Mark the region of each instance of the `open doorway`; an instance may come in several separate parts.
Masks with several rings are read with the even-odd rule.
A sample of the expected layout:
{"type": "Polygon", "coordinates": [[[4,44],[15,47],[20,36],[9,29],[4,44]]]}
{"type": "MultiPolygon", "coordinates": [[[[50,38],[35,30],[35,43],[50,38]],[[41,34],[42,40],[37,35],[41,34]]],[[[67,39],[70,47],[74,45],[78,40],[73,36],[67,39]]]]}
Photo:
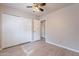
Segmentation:
{"type": "Polygon", "coordinates": [[[41,23],[40,26],[40,33],[41,31],[40,35],[41,39],[44,39],[45,41],[45,21],[47,20],[43,20],[39,23],[41,23]]]}

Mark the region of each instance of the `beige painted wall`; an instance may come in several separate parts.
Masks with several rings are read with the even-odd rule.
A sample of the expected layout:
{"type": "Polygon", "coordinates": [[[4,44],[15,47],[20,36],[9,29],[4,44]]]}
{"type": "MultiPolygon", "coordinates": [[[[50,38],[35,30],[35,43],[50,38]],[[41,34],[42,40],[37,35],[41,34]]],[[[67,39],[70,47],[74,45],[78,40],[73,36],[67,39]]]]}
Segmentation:
{"type": "Polygon", "coordinates": [[[67,8],[63,8],[59,10],[46,15],[41,18],[45,20],[46,20],[46,32],[45,37],[46,35],[46,41],[49,42],[57,44],[68,48],[73,49],[77,51],[79,51],[79,4],[74,4],[74,5],[66,7],[67,8]]]}
{"type": "MultiPolygon", "coordinates": [[[[3,6],[0,5],[0,14],[1,12],[0,18],[1,18],[1,15],[4,14],[5,14],[18,17],[26,18],[26,21],[27,19],[32,21],[33,20],[35,16],[32,15],[32,16],[27,13],[24,12],[16,9],[3,6]]],[[[1,39],[2,41],[1,36],[3,34],[0,33],[0,41],[1,39]]],[[[0,48],[1,46],[1,41],[0,42],[0,48]]],[[[3,20],[1,19],[0,19],[0,21],[3,20]]],[[[3,23],[1,22],[0,22],[0,24],[3,23]]],[[[16,20],[15,24],[17,22],[16,20]]],[[[6,21],[7,21],[7,20],[6,19],[6,21]]],[[[21,21],[21,20],[20,19],[20,21],[21,21]]],[[[24,19],[24,21],[25,21],[25,20],[24,19]]],[[[5,22],[5,21],[4,20],[4,22],[5,22]]],[[[29,22],[28,21],[28,23],[29,23],[29,22]]],[[[22,23],[21,22],[21,24],[22,24],[22,23]]],[[[25,26],[24,25],[24,27],[25,27],[25,26]]],[[[1,29],[3,28],[0,28],[1,29]]],[[[31,30],[32,32],[32,29],[31,30]]],[[[25,31],[25,30],[24,29],[24,31],[25,31]]],[[[28,35],[28,37],[29,37],[29,36],[28,35]]],[[[1,27],[1,25],[0,26],[1,27]]],[[[0,31],[1,32],[1,30],[0,31]]]]}
{"type": "Polygon", "coordinates": [[[1,47],[1,12],[0,14],[0,49],[1,47]]]}

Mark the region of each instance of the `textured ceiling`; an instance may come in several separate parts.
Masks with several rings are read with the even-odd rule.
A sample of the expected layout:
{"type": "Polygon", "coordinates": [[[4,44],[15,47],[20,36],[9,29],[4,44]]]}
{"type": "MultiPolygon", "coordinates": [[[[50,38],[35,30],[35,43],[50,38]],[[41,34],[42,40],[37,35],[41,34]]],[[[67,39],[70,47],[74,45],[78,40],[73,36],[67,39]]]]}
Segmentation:
{"type": "Polygon", "coordinates": [[[44,8],[44,12],[33,12],[32,8],[26,8],[26,6],[31,6],[33,4],[31,3],[2,3],[4,4],[0,4],[6,6],[17,9],[18,10],[20,10],[27,13],[32,14],[30,15],[42,16],[46,14],[57,10],[63,8],[67,6],[72,5],[72,3],[47,3],[45,7],[44,8]]]}

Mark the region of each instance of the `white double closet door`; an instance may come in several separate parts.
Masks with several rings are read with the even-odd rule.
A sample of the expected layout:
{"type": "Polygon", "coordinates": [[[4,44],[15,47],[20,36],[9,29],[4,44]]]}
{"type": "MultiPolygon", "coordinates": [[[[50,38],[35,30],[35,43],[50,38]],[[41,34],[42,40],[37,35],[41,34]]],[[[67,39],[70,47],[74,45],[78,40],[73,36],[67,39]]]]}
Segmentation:
{"type": "Polygon", "coordinates": [[[16,45],[20,44],[31,41],[32,39],[32,20],[27,18],[19,17],[11,15],[6,14],[2,14],[2,41],[1,39],[2,43],[2,48],[4,48],[16,45]]]}
{"type": "Polygon", "coordinates": [[[11,15],[6,14],[2,14],[2,41],[1,39],[2,43],[1,46],[2,44],[2,48],[4,48],[16,45],[21,44],[26,42],[37,41],[35,40],[40,40],[40,21],[36,20],[29,19],[27,18],[19,17],[11,15]]]}

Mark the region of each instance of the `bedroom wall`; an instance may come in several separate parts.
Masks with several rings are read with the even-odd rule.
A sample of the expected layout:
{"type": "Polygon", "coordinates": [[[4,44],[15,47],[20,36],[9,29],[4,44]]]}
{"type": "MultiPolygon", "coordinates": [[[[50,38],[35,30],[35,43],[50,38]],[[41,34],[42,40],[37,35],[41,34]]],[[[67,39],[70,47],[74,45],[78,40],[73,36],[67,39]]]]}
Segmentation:
{"type": "Polygon", "coordinates": [[[1,13],[0,15],[0,49],[1,47],[1,13]]]}
{"type": "MultiPolygon", "coordinates": [[[[1,24],[0,26],[1,28],[0,28],[0,48],[1,48],[2,39],[4,41],[4,40],[9,39],[10,40],[10,37],[6,38],[6,36],[5,36],[6,34],[5,33],[3,33],[4,32],[2,26],[7,30],[8,29],[11,28],[11,26],[8,26],[8,28],[5,28],[9,24],[9,25],[12,25],[12,26],[16,24],[17,26],[14,27],[15,28],[20,25],[21,22],[21,25],[24,23],[24,27],[23,27],[23,30],[22,33],[20,33],[22,35],[22,37],[19,34],[16,34],[17,36],[20,36],[21,38],[20,39],[23,37],[24,34],[23,34],[23,32],[26,32],[26,31],[29,32],[29,31],[32,31],[32,27],[29,26],[32,26],[32,21],[36,17],[34,16],[33,15],[31,16],[31,15],[29,15],[28,13],[25,13],[25,12],[12,8],[6,6],[2,6],[0,5],[0,18],[2,18],[1,15],[2,15],[4,20],[3,21],[1,21],[2,19],[0,19],[1,22],[0,23],[1,24]],[[11,24],[9,23],[10,19],[5,20],[3,14],[6,14],[6,15],[11,15],[11,18],[12,16],[15,16],[15,19],[16,17],[19,17],[20,20],[19,21],[17,20],[15,21],[15,20],[14,21],[13,20],[11,22],[15,22],[15,23],[13,23],[13,25],[12,25],[12,23],[11,24]],[[26,27],[28,26],[28,27],[30,27],[31,29],[29,31],[26,30],[24,30],[27,29],[26,27]],[[28,21],[30,21],[31,24],[30,24],[26,26],[26,24],[30,23],[28,21]],[[6,26],[3,26],[4,25],[6,24],[6,26]],[[24,20],[25,18],[26,20],[24,20]],[[3,22],[3,24],[1,24],[3,22]],[[2,32],[3,34],[1,34],[2,32]],[[1,39],[1,37],[3,38],[1,39]],[[6,39],[4,39],[5,37],[6,39]],[[23,21],[22,18],[23,18],[23,21]],[[26,21],[24,22],[24,21],[26,21]],[[4,24],[4,23],[6,23],[4,24]],[[28,23],[27,22],[28,22],[28,23]],[[8,23],[8,24],[7,23],[8,23]],[[18,25],[19,24],[19,25],[18,25]],[[2,26],[1,26],[2,25],[2,26]],[[25,27],[26,26],[26,27],[25,27]],[[25,28],[24,28],[25,27],[25,28]],[[5,34],[5,35],[4,35],[5,34]]],[[[3,47],[4,48],[4,47],[8,47],[10,44],[7,45],[6,44],[9,43],[11,41],[8,42],[3,44],[5,46],[3,47]]],[[[10,35],[10,33],[6,35],[10,35],[11,37],[13,37],[10,35]]],[[[19,30],[19,28],[15,30],[19,30]]],[[[19,37],[16,37],[16,38],[19,38],[19,37]]],[[[30,39],[28,38],[28,40],[30,39]]],[[[13,19],[14,17],[12,18],[13,19]]],[[[25,39],[25,38],[22,38],[25,39]]],[[[28,36],[28,37],[30,37],[28,36]]],[[[31,38],[33,38],[31,37],[31,38]]],[[[14,39],[12,38],[12,39],[14,39]]],[[[6,16],[5,16],[6,17],[6,16]]],[[[18,18],[17,19],[18,19],[18,18]]],[[[12,27],[13,28],[13,27],[12,27]]],[[[21,28],[21,27],[20,27],[21,28]]],[[[8,31],[9,32],[9,31],[8,31]]],[[[29,35],[29,34],[28,34],[29,35]]],[[[14,38],[15,38],[15,37],[14,38]]],[[[15,42],[16,43],[16,42],[15,42]]],[[[23,43],[23,42],[22,42],[23,43]]],[[[12,43],[11,44],[12,44],[12,43]]],[[[16,45],[16,44],[15,45],[16,45]]]]}
{"type": "Polygon", "coordinates": [[[54,12],[48,13],[50,14],[45,15],[40,19],[43,20],[43,19],[46,20],[46,26],[45,24],[46,28],[45,31],[46,29],[45,33],[46,41],[47,42],[58,45],[59,46],[65,47],[72,50],[79,52],[79,4],[73,4],[73,5],[60,9],[54,12]]]}

